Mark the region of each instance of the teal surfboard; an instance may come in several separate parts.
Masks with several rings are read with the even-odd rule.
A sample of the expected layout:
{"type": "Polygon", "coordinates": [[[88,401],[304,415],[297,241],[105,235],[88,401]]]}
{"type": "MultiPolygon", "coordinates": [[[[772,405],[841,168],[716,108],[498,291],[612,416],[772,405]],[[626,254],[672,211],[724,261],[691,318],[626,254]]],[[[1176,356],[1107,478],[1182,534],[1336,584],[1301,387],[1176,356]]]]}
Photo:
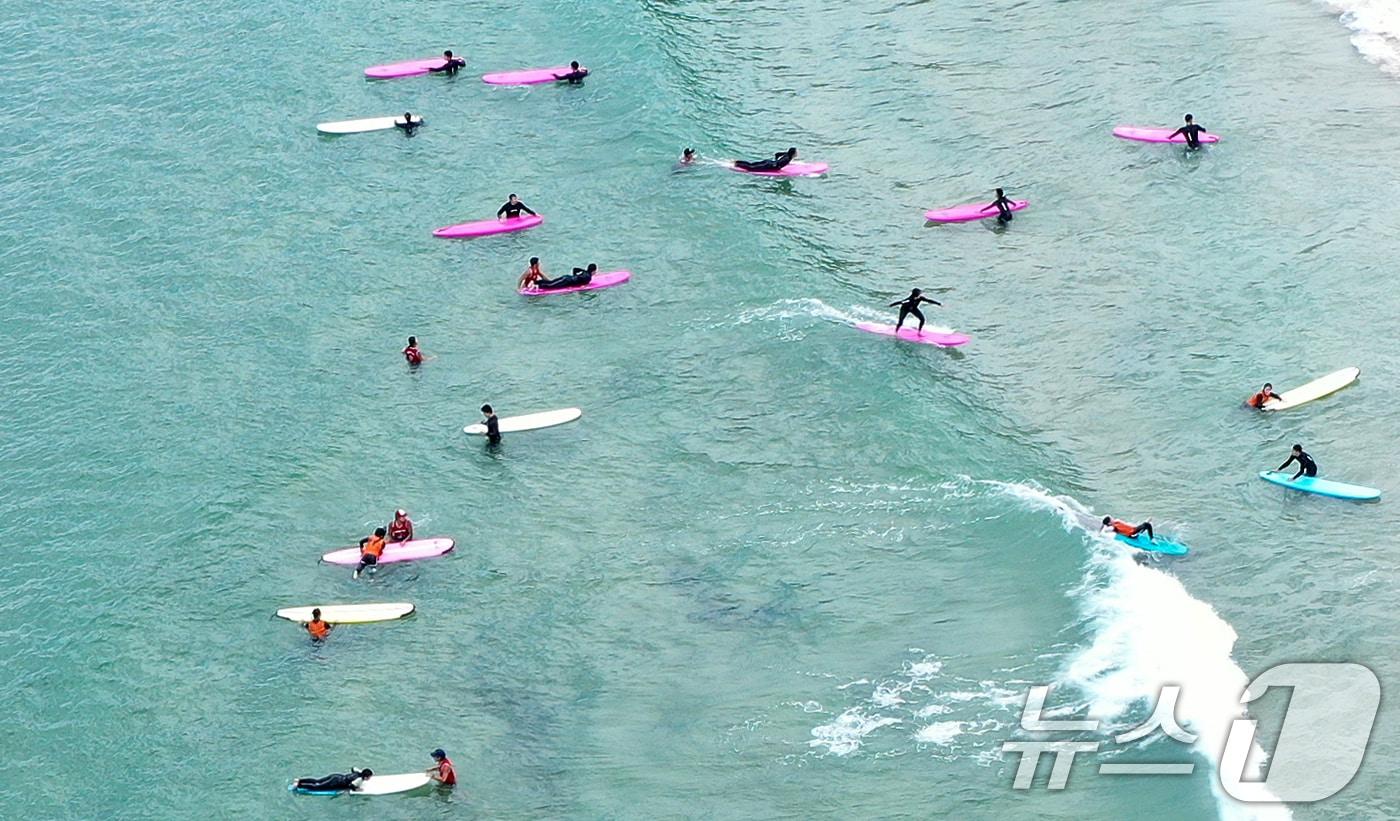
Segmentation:
{"type": "Polygon", "coordinates": [[[1334,498],[1350,500],[1379,500],[1381,493],[1378,489],[1319,478],[1303,476],[1291,481],[1289,474],[1277,471],[1261,471],[1258,477],[1274,484],[1300,491],[1334,498]]]}
{"type": "Polygon", "coordinates": [[[1179,543],[1164,539],[1149,540],[1144,532],[1135,537],[1130,538],[1120,534],[1114,534],[1117,540],[1136,548],[1147,551],[1160,553],[1165,555],[1180,556],[1186,555],[1190,552],[1188,547],[1179,543]]]}

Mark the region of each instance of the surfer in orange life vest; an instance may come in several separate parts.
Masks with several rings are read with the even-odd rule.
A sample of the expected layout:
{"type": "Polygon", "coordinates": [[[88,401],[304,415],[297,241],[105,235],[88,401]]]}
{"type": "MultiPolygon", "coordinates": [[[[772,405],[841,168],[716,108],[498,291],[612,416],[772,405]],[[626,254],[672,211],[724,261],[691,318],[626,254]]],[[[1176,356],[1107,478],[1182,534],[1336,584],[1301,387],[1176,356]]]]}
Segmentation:
{"type": "Polygon", "coordinates": [[[589,70],[585,67],[581,67],[579,61],[572,61],[570,65],[570,71],[561,75],[555,75],[555,79],[573,85],[581,84],[583,79],[589,75],[589,70]]]}
{"type": "Polygon", "coordinates": [[[1168,136],[1169,140],[1180,134],[1185,137],[1188,150],[1195,150],[1200,148],[1199,135],[1205,132],[1205,128],[1193,122],[1193,116],[1189,113],[1184,115],[1184,125],[1168,136]]]}
{"type": "Polygon", "coordinates": [[[926,319],[919,309],[919,304],[928,303],[941,306],[940,302],[922,296],[922,289],[914,288],[908,298],[890,303],[888,307],[900,307],[896,328],[896,333],[900,330],[906,318],[911,315],[917,318],[919,322],[918,330],[922,331],[926,319]]]}
{"type": "Polygon", "coordinates": [[[1289,481],[1295,481],[1301,476],[1315,477],[1317,473],[1317,465],[1310,455],[1303,450],[1301,444],[1293,444],[1289,458],[1276,470],[1282,471],[1290,464],[1296,461],[1299,466],[1298,472],[1289,481]]]}
{"type": "Polygon", "coordinates": [[[386,544],[386,528],[380,527],[375,530],[373,535],[360,540],[359,546],[361,553],[360,561],[353,574],[352,578],[358,579],[365,568],[377,564],[386,544]]]}
{"type": "Polygon", "coordinates": [[[992,203],[982,209],[983,212],[996,208],[999,211],[997,221],[1003,225],[1013,219],[1013,215],[1010,207],[1012,203],[1010,199],[1006,197],[1002,188],[996,188],[995,193],[996,197],[992,203]]]}
{"type": "Polygon", "coordinates": [[[757,161],[734,160],[734,167],[740,170],[753,172],[760,171],[779,171],[791,163],[796,157],[798,152],[795,147],[790,147],[787,151],[775,153],[773,159],[757,161]]]}
{"type": "Polygon", "coordinates": [[[313,608],[311,621],[304,624],[313,642],[319,642],[323,641],[328,637],[333,626],[322,620],[320,608],[313,608]]]}
{"type": "Polygon", "coordinates": [[[460,68],[465,67],[466,63],[464,59],[455,57],[452,50],[445,50],[443,53],[444,64],[438,67],[428,68],[429,72],[436,73],[444,73],[450,76],[456,74],[460,68]]]}
{"type": "Polygon", "coordinates": [[[1110,528],[1118,534],[1130,539],[1136,537],[1141,533],[1146,532],[1150,541],[1154,539],[1153,529],[1150,522],[1144,522],[1136,526],[1110,516],[1105,516],[1102,521],[1102,526],[1105,530],[1110,528]]]}
{"type": "Polygon", "coordinates": [[[387,527],[387,537],[389,542],[405,542],[413,539],[413,522],[407,515],[405,510],[397,509],[394,518],[387,527]]]}
{"type": "Polygon", "coordinates": [[[1274,391],[1271,383],[1265,383],[1260,391],[1255,394],[1249,399],[1247,403],[1249,407],[1262,410],[1266,402],[1272,399],[1282,400],[1282,397],[1274,391]]]}
{"type": "Polygon", "coordinates": [[[518,284],[518,288],[523,289],[533,287],[541,280],[547,278],[540,266],[540,261],[538,257],[531,257],[527,268],[520,277],[518,284]]]}
{"type": "Polygon", "coordinates": [[[481,423],[486,426],[487,432],[486,437],[489,444],[499,444],[501,440],[501,435],[499,429],[499,420],[490,404],[485,404],[481,406],[480,410],[484,417],[481,423]]]}
{"type": "Polygon", "coordinates": [[[498,209],[497,216],[498,220],[503,218],[512,219],[518,218],[522,212],[532,215],[532,216],[537,214],[527,206],[521,202],[516,194],[513,193],[508,196],[508,201],[498,209]]]}
{"type": "Polygon", "coordinates": [[[454,764],[447,756],[443,749],[437,748],[430,754],[436,764],[425,771],[439,786],[455,786],[457,782],[454,764]]]}

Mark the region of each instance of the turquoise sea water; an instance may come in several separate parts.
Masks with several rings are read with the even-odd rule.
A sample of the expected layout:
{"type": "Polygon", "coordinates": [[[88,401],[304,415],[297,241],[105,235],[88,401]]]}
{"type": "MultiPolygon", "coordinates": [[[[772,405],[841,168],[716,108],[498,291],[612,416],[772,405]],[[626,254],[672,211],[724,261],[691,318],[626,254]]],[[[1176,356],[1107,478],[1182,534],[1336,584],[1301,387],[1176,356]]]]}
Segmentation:
{"type": "MultiPolygon", "coordinates": [[[[0,3],[0,88],[12,111],[0,134],[0,267],[3,272],[3,577],[3,816],[19,818],[379,818],[1250,817],[1255,811],[1217,798],[1211,750],[1152,742],[1127,757],[1196,761],[1192,777],[1101,777],[1086,760],[1063,792],[1011,790],[1016,756],[1003,754],[1029,684],[1058,683],[1055,704],[1091,708],[1121,729],[1146,716],[1159,684],[1183,684],[1182,719],[1207,734],[1227,722],[1245,679],[1282,660],[1358,660],[1395,682],[1395,508],[1295,496],[1253,478],[1303,441],[1329,476],[1397,492],[1397,181],[1400,81],[1361,59],[1332,8],[1299,0],[1176,3],[776,2],[187,4],[0,3]],[[365,533],[402,505],[424,534],[456,537],[456,554],[354,580],[316,557],[365,533]],[[390,773],[424,768],[438,745],[458,763],[456,793],[379,799],[294,797],[286,780],[366,765],[390,773]],[[929,318],[973,335],[958,352],[903,345],[849,328],[916,285],[946,304],[929,318]],[[420,609],[405,623],[344,628],[318,649],[271,611],[316,601],[405,601],[420,609]],[[1187,559],[1145,567],[1066,523],[1087,512],[1146,518],[1195,548],[1187,559]],[[591,261],[636,272],[631,284],[594,294],[523,301],[512,284],[531,254],[552,272],[591,261]],[[827,178],[750,179],[710,166],[672,173],[683,145],[714,158],[762,155],[790,145],[833,166],[827,178]],[[1238,403],[1266,378],[1286,387],[1354,363],[1363,379],[1340,395],[1283,415],[1250,415],[1238,403]],[[485,400],[505,414],[579,405],[581,421],[486,448],[459,432],[485,400]],[[432,239],[431,228],[488,215],[513,190],[548,219],[538,230],[466,243],[432,239]],[[1009,228],[922,225],[922,209],[984,198],[996,184],[1033,201],[1009,228]],[[1227,139],[1201,156],[1111,139],[1112,124],[1174,124],[1186,109],[1227,139]],[[488,88],[478,74],[579,58],[595,71],[579,88],[488,88]],[[462,75],[366,83],[362,68],[451,47],[468,56],[462,75]],[[314,123],[410,110],[429,119],[418,135],[317,136],[314,123]],[[410,333],[437,359],[410,373],[397,353],[410,333]]],[[[1347,791],[1294,817],[1395,817],[1396,712],[1385,703],[1364,768],[1347,791]]]]}

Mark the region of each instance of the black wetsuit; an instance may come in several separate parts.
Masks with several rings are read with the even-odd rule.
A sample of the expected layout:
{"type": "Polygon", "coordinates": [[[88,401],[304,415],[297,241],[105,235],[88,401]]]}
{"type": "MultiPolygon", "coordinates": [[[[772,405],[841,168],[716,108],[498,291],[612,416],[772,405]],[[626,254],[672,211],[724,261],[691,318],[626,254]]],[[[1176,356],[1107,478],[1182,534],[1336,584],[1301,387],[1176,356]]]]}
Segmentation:
{"type": "Polygon", "coordinates": [[[342,791],[349,790],[357,786],[361,776],[360,771],[353,770],[349,773],[341,773],[333,774],[320,778],[298,778],[295,782],[295,787],[299,789],[318,791],[342,791]]]}
{"type": "Polygon", "coordinates": [[[940,302],[921,296],[911,296],[906,299],[890,303],[889,307],[899,307],[900,311],[896,326],[897,330],[901,327],[906,318],[911,315],[919,319],[919,330],[923,329],[925,319],[918,306],[923,303],[928,303],[941,306],[940,302]]]}
{"type": "Polygon", "coordinates": [[[753,162],[741,160],[734,161],[735,168],[745,171],[777,171],[787,166],[794,158],[793,152],[776,152],[773,159],[753,162]]]}
{"type": "Polygon", "coordinates": [[[1282,471],[1290,464],[1296,461],[1299,465],[1299,469],[1298,473],[1294,475],[1290,481],[1295,480],[1300,476],[1305,475],[1309,477],[1315,477],[1317,474],[1317,465],[1310,455],[1301,451],[1297,454],[1291,454],[1287,461],[1279,466],[1278,470],[1282,471]]]}
{"type": "Polygon", "coordinates": [[[497,416],[493,414],[485,418],[484,423],[487,430],[486,438],[490,444],[499,444],[501,440],[501,435],[499,431],[499,420],[497,416]]]}
{"type": "Polygon", "coordinates": [[[410,137],[416,128],[423,124],[422,117],[415,120],[411,119],[407,119],[402,124],[396,119],[394,123],[395,127],[404,130],[410,137]]]}
{"type": "Polygon", "coordinates": [[[1168,138],[1169,140],[1179,134],[1185,136],[1188,148],[1193,149],[1198,149],[1201,145],[1199,141],[1199,134],[1207,132],[1204,127],[1194,123],[1190,123],[1183,126],[1172,133],[1168,138]]]}
{"type": "Polygon", "coordinates": [[[1013,215],[1010,207],[1013,201],[1003,195],[997,198],[993,204],[997,207],[998,213],[997,220],[1003,224],[1012,220],[1013,215]]]}
{"type": "Polygon", "coordinates": [[[504,215],[511,219],[518,218],[522,211],[531,215],[536,215],[536,213],[521,202],[512,203],[508,202],[498,208],[497,217],[504,215]]]}
{"type": "Polygon", "coordinates": [[[458,70],[466,65],[465,60],[454,56],[451,60],[446,60],[442,66],[429,68],[429,72],[436,73],[444,73],[450,76],[456,74],[458,70]]]}
{"type": "Polygon", "coordinates": [[[584,78],[589,75],[589,70],[582,68],[578,70],[572,70],[562,75],[556,75],[556,80],[573,84],[581,84],[584,78]]]}
{"type": "Polygon", "coordinates": [[[581,286],[591,283],[592,273],[584,269],[574,268],[572,274],[550,279],[537,280],[536,287],[546,290],[581,286]]]}

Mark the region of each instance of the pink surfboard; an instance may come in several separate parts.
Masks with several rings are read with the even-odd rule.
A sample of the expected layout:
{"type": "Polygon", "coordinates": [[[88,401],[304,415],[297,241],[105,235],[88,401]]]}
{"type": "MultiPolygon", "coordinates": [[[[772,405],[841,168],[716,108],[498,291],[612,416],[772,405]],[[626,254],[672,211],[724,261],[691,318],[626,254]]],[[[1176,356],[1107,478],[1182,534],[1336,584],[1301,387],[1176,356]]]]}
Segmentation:
{"type": "MultiPolygon", "coordinates": [[[[379,560],[379,564],[393,563],[431,558],[443,555],[453,550],[455,546],[454,540],[447,538],[431,538],[402,542],[392,542],[387,544],[379,560]]],[[[328,552],[322,556],[322,562],[345,566],[356,566],[360,559],[360,549],[356,546],[328,552]]]]}
{"type": "Polygon", "coordinates": [[[544,219],[540,215],[522,215],[515,218],[482,220],[443,227],[433,231],[434,236],[442,238],[474,238],[529,229],[540,225],[544,219]]]}
{"type": "MultiPolygon", "coordinates": [[[[1158,128],[1127,126],[1117,126],[1112,131],[1114,136],[1123,139],[1152,143],[1162,143],[1185,144],[1186,140],[1183,134],[1168,138],[1177,129],[1169,128],[1158,128]]],[[[1198,138],[1200,143],[1205,144],[1216,143],[1220,139],[1218,135],[1207,133],[1201,133],[1198,138]]]]}
{"type": "MultiPolygon", "coordinates": [[[[996,217],[999,213],[996,208],[987,209],[991,203],[981,203],[955,206],[927,211],[924,215],[926,220],[941,223],[956,223],[974,221],[996,217]]],[[[1009,208],[1012,212],[1022,210],[1028,206],[1028,200],[1013,200],[1009,208]]]]}
{"type": "Polygon", "coordinates": [[[587,285],[553,289],[542,289],[533,287],[518,289],[519,294],[529,296],[537,296],[570,293],[612,287],[627,282],[631,277],[631,273],[627,271],[614,271],[595,274],[587,285]]]}
{"type": "Polygon", "coordinates": [[[559,75],[569,74],[573,69],[569,66],[555,66],[557,67],[521,70],[486,74],[481,77],[484,83],[496,85],[530,85],[554,82],[558,80],[559,75]]]}
{"type": "Polygon", "coordinates": [[[430,73],[430,69],[439,67],[445,64],[446,60],[441,56],[374,66],[365,69],[364,73],[367,77],[375,79],[388,79],[422,75],[430,73]]]}
{"type": "Polygon", "coordinates": [[[780,170],[774,171],[748,171],[731,164],[725,164],[727,168],[732,171],[758,176],[781,177],[793,177],[816,176],[826,173],[830,166],[826,163],[814,163],[792,162],[780,170]]]}
{"type": "Polygon", "coordinates": [[[970,341],[970,337],[964,334],[950,332],[920,331],[916,329],[907,327],[902,328],[896,333],[895,327],[891,325],[869,322],[859,322],[854,326],[863,331],[886,336],[890,336],[907,341],[944,347],[954,347],[963,345],[970,341]]]}

